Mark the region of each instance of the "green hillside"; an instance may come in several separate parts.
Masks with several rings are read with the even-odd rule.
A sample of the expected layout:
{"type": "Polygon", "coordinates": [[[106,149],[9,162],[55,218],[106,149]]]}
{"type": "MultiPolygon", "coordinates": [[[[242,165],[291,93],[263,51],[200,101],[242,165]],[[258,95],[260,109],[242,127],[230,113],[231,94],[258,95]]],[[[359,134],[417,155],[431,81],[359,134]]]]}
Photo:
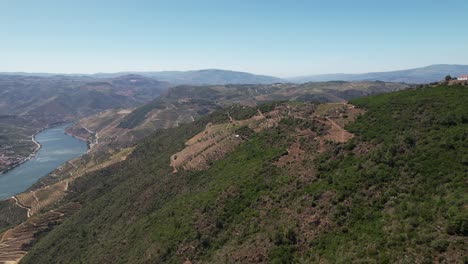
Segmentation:
{"type": "Polygon", "coordinates": [[[119,127],[130,129],[134,128],[145,121],[149,113],[154,110],[170,108],[183,108],[184,105],[191,104],[191,109],[195,109],[198,115],[205,115],[220,107],[224,107],[235,104],[247,105],[251,106],[259,103],[273,101],[295,101],[323,103],[328,102],[343,102],[355,98],[371,95],[407,89],[413,87],[409,85],[396,83],[377,82],[361,82],[357,83],[345,82],[337,82],[307,83],[299,85],[289,83],[268,85],[252,84],[197,86],[186,85],[173,87],[164,95],[136,109],[122,120],[119,127]]]}
{"type": "Polygon", "coordinates": [[[356,99],[349,102],[366,112],[352,121],[358,110],[338,105],[320,105],[295,102],[263,105],[258,108],[234,107],[218,111],[193,123],[157,132],[140,143],[127,160],[78,179],[70,187],[72,191],[63,203],[73,201],[82,204],[81,211],[46,233],[38,233],[31,251],[22,259],[21,263],[181,263],[188,261],[195,263],[342,263],[358,262],[385,263],[403,262],[410,263],[450,262],[462,263],[467,261],[468,209],[467,173],[468,163],[468,91],[463,86],[440,86],[402,91],[356,99]],[[208,162],[209,168],[200,170],[175,170],[170,165],[171,156],[185,148],[184,142],[206,129],[208,122],[225,134],[234,134],[241,142],[231,150],[208,162]],[[345,129],[355,135],[352,139],[343,131],[334,132],[334,127],[347,123],[345,129]],[[234,124],[228,117],[241,121],[234,124]],[[261,121],[257,111],[262,113],[261,121]]]}

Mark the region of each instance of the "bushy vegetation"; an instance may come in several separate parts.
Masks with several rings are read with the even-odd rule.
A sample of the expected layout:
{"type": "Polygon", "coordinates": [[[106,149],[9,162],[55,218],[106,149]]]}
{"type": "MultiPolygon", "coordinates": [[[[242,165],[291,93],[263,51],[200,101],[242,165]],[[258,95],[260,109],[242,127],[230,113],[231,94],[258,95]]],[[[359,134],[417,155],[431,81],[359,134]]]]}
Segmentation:
{"type": "Polygon", "coordinates": [[[144,105],[136,109],[123,119],[119,125],[119,127],[124,128],[130,129],[135,127],[141,123],[145,118],[148,113],[155,109],[165,109],[166,107],[165,102],[159,99],[156,99],[151,102],[144,105]]]}
{"type": "Polygon", "coordinates": [[[335,146],[339,154],[331,157],[329,153],[323,155],[317,162],[321,179],[331,179],[328,188],[334,190],[343,201],[337,203],[337,219],[342,227],[331,233],[323,235],[314,243],[328,259],[335,260],[375,258],[382,262],[392,262],[403,259],[409,262],[426,261],[430,262],[440,257],[439,261],[462,256],[467,233],[468,218],[467,203],[467,169],[466,158],[468,147],[467,135],[468,127],[467,90],[462,87],[442,87],[427,88],[357,99],[350,102],[360,107],[367,109],[367,113],[348,126],[349,130],[357,135],[345,148],[370,148],[366,155],[355,155],[353,151],[343,151],[341,146],[335,146]],[[440,254],[448,248],[458,253],[440,254]],[[336,251],[347,252],[337,255],[336,251]]]}
{"type": "Polygon", "coordinates": [[[15,203],[12,199],[8,199],[6,200],[0,201],[0,234],[4,231],[22,222],[27,219],[27,213],[26,209],[21,208],[15,205],[15,203]]]}
{"type": "MultiPolygon", "coordinates": [[[[66,199],[81,202],[83,209],[39,240],[22,262],[29,263],[181,263],[187,259],[195,262],[208,263],[250,262],[293,263],[329,262],[334,263],[367,262],[373,263],[414,262],[462,262],[466,253],[467,233],[467,137],[468,125],[467,92],[463,87],[445,86],[404,91],[354,100],[356,106],[366,109],[365,113],[347,127],[356,137],[344,144],[327,142],[325,151],[319,155],[313,141],[297,140],[294,135],[297,130],[310,129],[320,135],[322,128],[319,124],[289,116],[275,127],[256,133],[244,127],[237,129],[245,141],[221,160],[211,162],[209,169],[202,171],[180,171],[175,174],[169,164],[169,156],[181,149],[186,140],[202,130],[208,122],[219,123],[228,122],[227,113],[236,118],[248,118],[256,113],[257,108],[233,107],[216,112],[191,124],[157,132],[141,143],[128,160],[79,179],[71,186],[73,193],[66,199]],[[278,159],[287,154],[286,147],[298,141],[308,158],[297,164],[289,163],[284,167],[276,166],[278,159]],[[305,168],[307,177],[299,176],[297,172],[305,168]]],[[[275,105],[263,105],[263,110],[271,110],[275,105]]]]}

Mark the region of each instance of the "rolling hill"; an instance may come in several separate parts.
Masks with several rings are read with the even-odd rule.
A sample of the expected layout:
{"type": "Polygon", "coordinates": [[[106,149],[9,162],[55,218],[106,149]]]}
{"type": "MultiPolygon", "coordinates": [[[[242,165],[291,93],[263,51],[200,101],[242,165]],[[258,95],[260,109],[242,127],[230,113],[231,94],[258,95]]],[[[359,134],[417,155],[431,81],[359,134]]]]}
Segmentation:
{"type": "MultiPolygon", "coordinates": [[[[377,82],[358,83],[336,82],[328,82],[326,83],[311,83],[299,85],[291,84],[257,85],[179,86],[171,88],[153,101],[135,109],[112,109],[104,110],[94,115],[84,117],[67,129],[67,133],[84,140],[88,141],[91,148],[87,154],[75,160],[65,163],[47,176],[38,181],[30,190],[49,192],[48,186],[55,185],[67,185],[65,183],[90,171],[106,167],[128,156],[130,150],[140,141],[156,131],[190,123],[220,109],[237,105],[245,107],[250,107],[276,100],[285,101],[318,102],[337,102],[342,103],[351,98],[411,88],[407,85],[377,82]]],[[[14,207],[14,201],[0,201],[0,230],[15,224],[18,218],[10,218],[11,211],[3,211],[14,207]]],[[[42,205],[52,203],[63,196],[54,195],[54,200],[45,195],[47,202],[37,201],[42,205]]],[[[13,212],[24,210],[17,207],[13,212]]],[[[26,217],[25,212],[22,217],[26,217]]]]}
{"type": "MultiPolygon", "coordinates": [[[[214,85],[237,84],[269,84],[281,82],[285,81],[276,77],[252,74],[251,73],[234,71],[215,69],[203,69],[205,70],[185,71],[173,71],[151,72],[132,72],[132,73],[144,76],[149,77],[179,85],[183,84],[194,85],[214,85]]],[[[93,75],[96,77],[105,77],[122,75],[128,73],[110,73],[108,74],[102,73],[93,75]]]]}
{"type": "MultiPolygon", "coordinates": [[[[357,82],[368,81],[378,81],[417,84],[422,84],[440,81],[447,75],[455,77],[468,74],[468,65],[437,64],[424,67],[384,72],[375,72],[354,74],[340,73],[301,76],[289,78],[279,78],[272,76],[259,75],[243,72],[215,69],[209,69],[189,71],[181,71],[139,72],[135,71],[131,72],[106,73],[88,74],[69,74],[61,76],[78,77],[111,78],[133,74],[139,75],[171,83],[175,85],[215,85],[238,84],[262,84],[285,83],[289,82],[296,83],[339,81],[357,82]]],[[[57,74],[43,73],[22,73],[2,73],[5,75],[34,76],[47,77],[57,76],[57,74]]]]}
{"type": "MultiPolygon", "coordinates": [[[[151,71],[145,72],[133,71],[127,72],[107,73],[85,74],[65,74],[62,76],[75,77],[109,78],[113,78],[133,74],[148,77],[162,81],[168,82],[175,85],[187,84],[190,85],[214,85],[237,84],[269,84],[281,82],[285,82],[285,80],[271,76],[260,75],[244,72],[226,70],[216,69],[202,69],[204,70],[180,71],[151,71]]],[[[57,76],[57,74],[45,73],[27,73],[18,72],[14,73],[2,73],[6,75],[49,77],[57,76]]]]}
{"type": "Polygon", "coordinates": [[[99,79],[89,77],[63,76],[40,77],[36,76],[8,75],[0,75],[0,172],[19,163],[29,156],[36,146],[31,140],[31,136],[41,130],[56,123],[71,121],[109,109],[130,108],[139,106],[153,99],[169,87],[168,83],[137,75],[126,75],[113,78],[99,79]]]}
{"type": "Polygon", "coordinates": [[[84,115],[105,109],[113,108],[132,107],[146,102],[157,96],[170,85],[167,83],[137,75],[128,75],[105,79],[97,79],[89,77],[56,76],[50,77],[22,76],[0,75],[0,114],[21,115],[37,115],[41,112],[43,116],[50,115],[84,115]]]}
{"type": "MultiPolygon", "coordinates": [[[[315,262],[346,263],[364,260],[381,263],[408,262],[412,263],[433,262],[461,263],[467,255],[466,164],[467,95],[466,87],[453,85],[413,89],[356,99],[348,103],[317,104],[305,102],[269,103],[251,107],[232,106],[215,112],[192,123],[157,132],[139,143],[127,159],[78,178],[70,186],[71,192],[55,206],[60,213],[67,206],[73,206],[75,213],[67,219],[40,225],[24,249],[30,250],[21,263],[79,262],[94,263],[309,263],[315,262]]],[[[50,216],[37,216],[27,220],[33,223],[50,216]]],[[[7,241],[1,241],[0,246],[10,246],[7,241]]]]}
{"type": "MultiPolygon", "coordinates": [[[[131,111],[110,110],[82,119],[67,130],[69,133],[87,139],[91,143],[95,141],[96,134],[99,138],[99,142],[122,147],[131,145],[157,130],[177,126],[184,123],[190,123],[216,110],[238,104],[245,106],[254,106],[263,102],[274,101],[330,102],[342,102],[357,97],[406,89],[411,86],[407,85],[378,82],[362,82],[358,83],[338,82],[327,82],[325,83],[310,83],[298,85],[292,84],[256,85],[227,85],[205,86],[192,86],[188,85],[173,87],[159,97],[148,103],[131,111]],[[95,132],[93,135],[89,131],[95,132]]],[[[98,148],[103,147],[107,144],[99,144],[98,148]]]]}
{"type": "Polygon", "coordinates": [[[345,73],[316,75],[297,77],[288,79],[289,81],[302,83],[303,82],[311,82],[334,81],[338,80],[345,81],[377,81],[393,82],[416,83],[428,83],[442,80],[446,75],[450,75],[456,77],[464,74],[468,74],[468,65],[456,65],[440,64],[438,65],[431,65],[426,67],[404,70],[384,72],[378,72],[358,74],[343,74],[345,73]]]}

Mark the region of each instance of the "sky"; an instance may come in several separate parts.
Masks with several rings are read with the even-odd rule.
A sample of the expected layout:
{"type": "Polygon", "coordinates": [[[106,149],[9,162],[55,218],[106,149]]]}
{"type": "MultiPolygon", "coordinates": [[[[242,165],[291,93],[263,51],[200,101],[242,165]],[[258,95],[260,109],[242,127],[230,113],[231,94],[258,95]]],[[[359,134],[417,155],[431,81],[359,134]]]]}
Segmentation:
{"type": "Polygon", "coordinates": [[[468,0],[326,0],[321,1],[281,0],[131,0],[126,1],[120,0],[72,0],[0,0],[0,72],[94,73],[99,72],[181,70],[192,70],[212,68],[226,69],[286,77],[314,74],[333,73],[356,73],[393,70],[426,66],[432,64],[468,64],[468,0]]]}

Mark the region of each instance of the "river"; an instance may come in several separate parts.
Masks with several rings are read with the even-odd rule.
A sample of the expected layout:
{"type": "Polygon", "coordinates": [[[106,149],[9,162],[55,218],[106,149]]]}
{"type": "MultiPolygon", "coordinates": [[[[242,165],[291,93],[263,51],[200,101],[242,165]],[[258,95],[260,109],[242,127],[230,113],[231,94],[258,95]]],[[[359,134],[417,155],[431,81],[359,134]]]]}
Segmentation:
{"type": "Polygon", "coordinates": [[[46,175],[65,162],[86,153],[87,149],[87,143],[64,133],[65,129],[69,124],[65,124],[46,129],[36,135],[35,139],[41,146],[34,157],[9,171],[0,175],[0,200],[2,200],[24,191],[34,184],[37,180],[46,175]]]}

